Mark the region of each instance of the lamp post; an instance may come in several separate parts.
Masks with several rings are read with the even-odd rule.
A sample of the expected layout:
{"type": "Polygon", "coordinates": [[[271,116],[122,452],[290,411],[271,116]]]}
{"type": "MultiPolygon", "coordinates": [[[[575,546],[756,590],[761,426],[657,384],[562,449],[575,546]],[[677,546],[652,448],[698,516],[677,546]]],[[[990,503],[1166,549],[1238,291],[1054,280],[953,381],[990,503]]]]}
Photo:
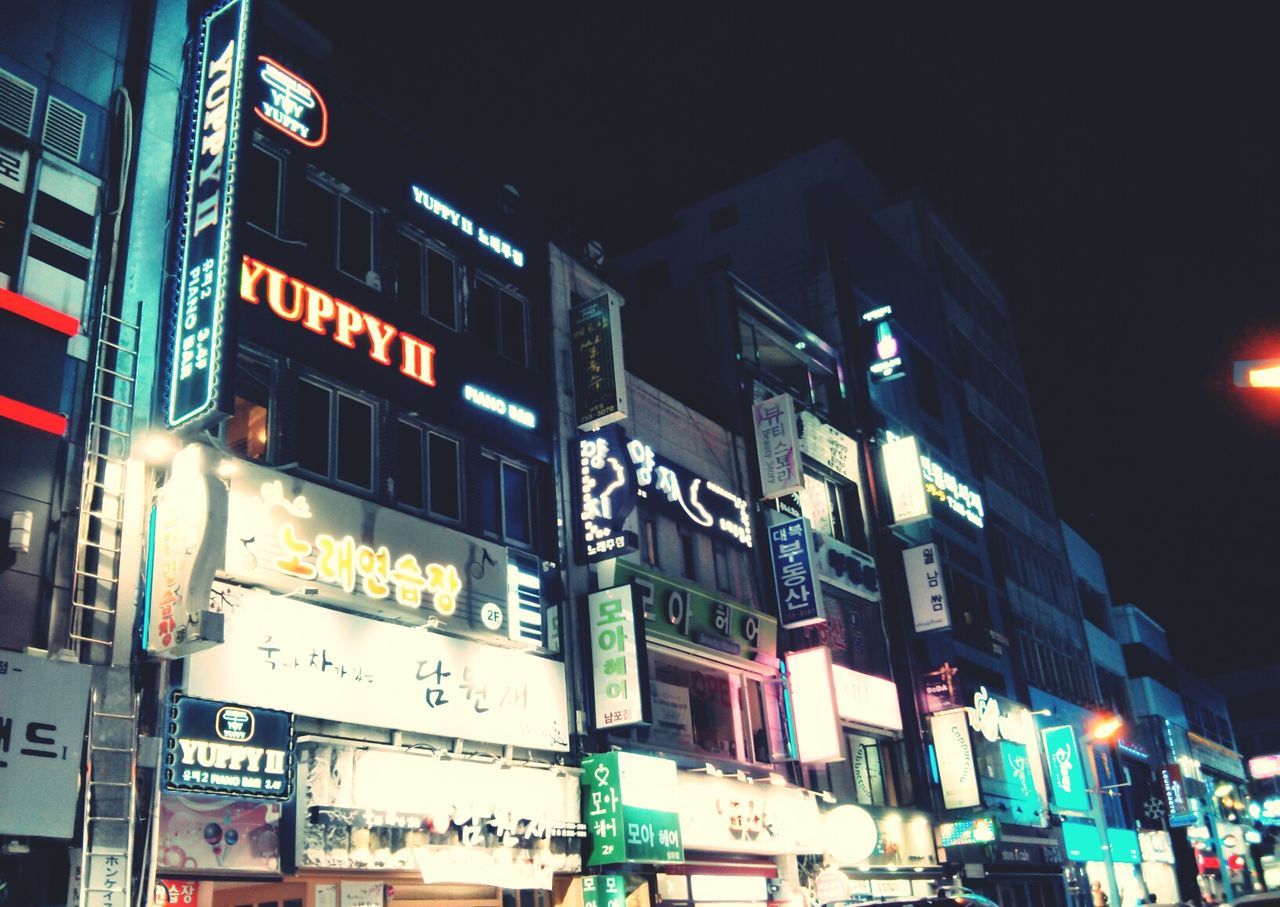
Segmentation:
{"type": "Polygon", "coordinates": [[[1104,792],[1098,767],[1095,743],[1112,740],[1123,727],[1123,722],[1119,717],[1111,716],[1096,720],[1086,732],[1085,745],[1089,757],[1088,761],[1092,777],[1092,791],[1094,795],[1091,806],[1092,815],[1103,853],[1111,907],[1122,907],[1110,842],[1108,835],[1102,799],[1104,792]]]}

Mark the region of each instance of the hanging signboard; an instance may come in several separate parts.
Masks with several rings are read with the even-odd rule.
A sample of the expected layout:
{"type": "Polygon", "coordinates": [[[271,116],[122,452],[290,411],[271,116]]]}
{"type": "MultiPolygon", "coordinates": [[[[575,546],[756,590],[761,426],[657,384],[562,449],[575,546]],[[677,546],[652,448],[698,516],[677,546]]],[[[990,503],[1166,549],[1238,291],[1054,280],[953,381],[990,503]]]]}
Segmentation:
{"type": "Polygon", "coordinates": [[[235,796],[288,800],[292,796],[294,719],[291,713],[195,698],[175,693],[171,702],[166,741],[164,789],[235,796]]]}
{"type": "Polygon", "coordinates": [[[1074,728],[1068,725],[1043,729],[1042,735],[1049,768],[1050,791],[1053,804],[1059,810],[1083,812],[1091,808],[1074,728]]]}
{"type": "Polygon", "coordinates": [[[635,506],[636,495],[625,437],[620,428],[613,425],[588,435],[580,435],[577,440],[578,472],[578,530],[576,534],[576,552],[580,563],[587,564],[619,556],[638,549],[636,534],[623,528],[635,506]]]}
{"type": "Polygon", "coordinates": [[[981,803],[972,743],[969,734],[969,722],[966,709],[961,708],[931,714],[929,718],[940,784],[945,809],[957,809],[977,806],[981,803]]]}
{"type": "Polygon", "coordinates": [[[1181,769],[1177,764],[1165,764],[1159,768],[1159,782],[1169,809],[1169,825],[1174,827],[1193,825],[1196,820],[1196,812],[1191,807],[1186,792],[1181,769]]]}
{"type": "Polygon", "coordinates": [[[815,556],[814,567],[823,582],[852,593],[869,601],[875,602],[881,599],[878,571],[875,560],[868,555],[830,536],[814,531],[811,536],[815,556]]]}
{"type": "Polygon", "coordinates": [[[834,688],[832,679],[830,650],[825,647],[816,647],[811,649],[788,653],[785,658],[789,694],[788,701],[793,732],[800,762],[807,764],[819,764],[842,760],[844,756],[842,731],[839,722],[834,688]]]}
{"type": "Polygon", "coordinates": [[[799,416],[799,445],[803,454],[850,482],[858,484],[860,480],[857,441],[822,421],[819,417],[808,411],[802,411],[799,416]]]}
{"type": "Polygon", "coordinates": [[[233,215],[240,130],[241,97],[249,15],[249,0],[231,0],[208,13],[202,21],[195,65],[198,76],[192,98],[185,196],[182,212],[168,383],[166,420],[168,427],[201,426],[219,409],[223,392],[222,364],[225,358],[226,308],[236,270],[232,245],[233,215]]]}
{"type": "Polygon", "coordinates": [[[570,348],[572,357],[576,423],[581,431],[589,431],[626,418],[627,412],[626,384],[621,331],[620,301],[606,293],[574,305],[570,311],[570,348]]]}
{"type": "Polygon", "coordinates": [[[687,771],[678,773],[678,800],[682,835],[685,848],[721,853],[773,855],[820,852],[823,846],[816,800],[801,789],[770,784],[745,782],[730,776],[718,777],[687,771]]]}
{"type": "Polygon", "coordinates": [[[892,517],[895,525],[929,517],[930,513],[929,499],[926,495],[919,462],[919,449],[914,436],[889,439],[882,447],[882,456],[885,476],[892,508],[892,517]]]}
{"type": "Polygon", "coordinates": [[[676,765],[674,761],[630,752],[613,751],[585,757],[582,762],[585,801],[583,816],[588,826],[590,842],[589,866],[634,862],[680,863],[685,859],[677,800],[676,765]]]}
{"type": "Polygon", "coordinates": [[[624,585],[591,593],[586,597],[591,637],[593,704],[593,723],[596,731],[650,722],[650,713],[644,641],[644,623],[642,615],[637,617],[638,604],[632,585],[624,585]]]}
{"type": "Polygon", "coordinates": [[[902,733],[903,726],[896,684],[890,680],[851,670],[840,665],[833,665],[832,670],[838,714],[842,720],[895,733],[902,733]]]}
{"type": "Polygon", "coordinates": [[[626,893],[625,876],[606,873],[605,875],[583,875],[582,880],[582,889],[583,907],[626,907],[626,893]]]}
{"type": "Polygon", "coordinates": [[[80,787],[80,763],[91,674],[90,666],[56,661],[16,652],[0,651],[0,834],[25,837],[69,838],[74,832],[77,816],[76,806],[80,787]]]}
{"type": "Polygon", "coordinates": [[[775,589],[778,602],[780,622],[784,628],[791,629],[823,622],[826,618],[820,583],[815,575],[813,550],[807,521],[804,517],[787,518],[776,511],[771,511],[768,534],[775,589]]]}
{"type": "Polygon", "coordinates": [[[936,544],[930,543],[903,550],[903,557],[908,588],[916,633],[951,628],[951,619],[936,544]]]}
{"type": "Polygon", "coordinates": [[[804,488],[794,403],[789,394],[782,394],[754,403],[752,409],[762,498],[769,499],[800,492],[804,488]]]}

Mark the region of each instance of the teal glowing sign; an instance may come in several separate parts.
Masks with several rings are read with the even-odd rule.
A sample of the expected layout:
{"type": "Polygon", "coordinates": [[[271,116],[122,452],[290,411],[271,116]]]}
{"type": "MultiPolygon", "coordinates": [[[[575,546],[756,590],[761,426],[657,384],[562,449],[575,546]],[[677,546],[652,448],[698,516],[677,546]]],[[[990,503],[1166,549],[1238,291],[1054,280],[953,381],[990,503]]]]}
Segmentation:
{"type": "Polygon", "coordinates": [[[995,841],[997,836],[995,819],[988,817],[982,817],[942,824],[938,828],[942,847],[949,847],[990,843],[995,841]]]}
{"type": "Polygon", "coordinates": [[[1062,826],[1064,845],[1068,859],[1079,862],[1103,861],[1105,857],[1100,838],[1095,825],[1090,823],[1067,821],[1062,826]]]}
{"type": "Polygon", "coordinates": [[[1074,729],[1070,726],[1059,726],[1045,729],[1042,733],[1047,760],[1052,804],[1059,810],[1079,812],[1089,811],[1090,804],[1084,772],[1074,729]]]}

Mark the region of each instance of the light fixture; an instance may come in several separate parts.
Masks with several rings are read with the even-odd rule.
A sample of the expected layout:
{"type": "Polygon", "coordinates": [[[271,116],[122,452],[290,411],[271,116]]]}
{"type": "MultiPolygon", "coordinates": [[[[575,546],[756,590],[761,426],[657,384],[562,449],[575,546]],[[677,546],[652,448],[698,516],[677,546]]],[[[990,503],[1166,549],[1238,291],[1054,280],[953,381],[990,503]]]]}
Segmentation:
{"type": "Polygon", "coordinates": [[[217,464],[216,473],[220,478],[229,479],[236,475],[239,471],[239,464],[237,460],[232,458],[224,458],[217,464]]]}
{"type": "Polygon", "coordinates": [[[25,553],[29,552],[30,548],[31,535],[34,517],[33,512],[28,510],[21,510],[11,513],[8,543],[9,549],[16,552],[25,553]]]}
{"type": "Polygon", "coordinates": [[[1112,739],[1123,727],[1125,722],[1118,716],[1111,715],[1100,718],[1089,730],[1089,736],[1096,741],[1102,741],[1112,739]]]}
{"type": "Polygon", "coordinates": [[[148,463],[154,465],[163,465],[168,463],[178,451],[179,447],[176,437],[170,433],[159,431],[153,431],[142,436],[135,445],[135,451],[148,463]]]}
{"type": "Polygon", "coordinates": [[[833,804],[837,802],[837,801],[833,794],[829,791],[821,791],[820,796],[824,803],[833,804]]]}
{"type": "Polygon", "coordinates": [[[283,598],[288,598],[296,595],[301,596],[317,596],[320,591],[318,587],[304,585],[296,588],[278,597],[283,598]]]}

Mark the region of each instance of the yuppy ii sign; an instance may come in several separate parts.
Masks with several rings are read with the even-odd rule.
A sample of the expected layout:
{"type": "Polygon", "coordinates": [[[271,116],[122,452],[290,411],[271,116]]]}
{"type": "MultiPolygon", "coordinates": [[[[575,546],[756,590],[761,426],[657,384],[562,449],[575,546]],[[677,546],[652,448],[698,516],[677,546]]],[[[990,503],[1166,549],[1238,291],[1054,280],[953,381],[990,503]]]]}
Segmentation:
{"type": "Polygon", "coordinates": [[[165,787],[170,790],[193,791],[282,800],[289,799],[292,791],[293,735],[293,714],[267,709],[250,708],[175,694],[171,707],[165,773],[165,787]]]}
{"type": "Polygon", "coordinates": [[[234,180],[240,133],[240,105],[249,13],[249,0],[231,0],[207,14],[202,23],[196,63],[198,76],[192,101],[185,195],[182,220],[166,422],[171,427],[195,424],[215,410],[219,403],[225,303],[230,267],[234,180]]]}

